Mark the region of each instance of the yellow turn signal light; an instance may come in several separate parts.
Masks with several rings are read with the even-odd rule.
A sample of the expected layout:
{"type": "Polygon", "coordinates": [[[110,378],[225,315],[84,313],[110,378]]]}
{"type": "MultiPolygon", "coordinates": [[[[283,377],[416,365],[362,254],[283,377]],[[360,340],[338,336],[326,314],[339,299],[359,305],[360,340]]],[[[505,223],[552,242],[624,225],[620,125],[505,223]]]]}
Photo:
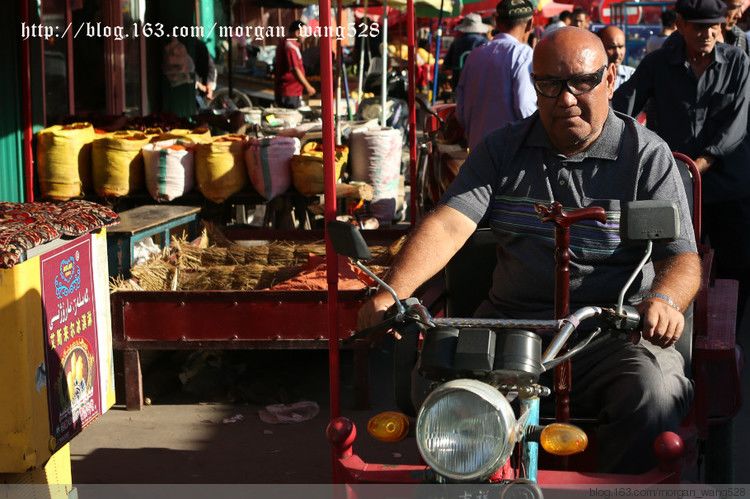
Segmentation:
{"type": "Polygon", "coordinates": [[[409,429],[409,420],[404,414],[392,411],[385,411],[374,416],[368,421],[367,428],[368,433],[376,439],[385,442],[396,442],[402,440],[407,436],[409,429]]]}
{"type": "Polygon", "coordinates": [[[540,438],[540,443],[545,451],[551,454],[561,456],[573,455],[584,451],[588,444],[588,438],[585,432],[581,429],[573,425],[561,423],[554,423],[547,426],[542,430],[540,438]]]}

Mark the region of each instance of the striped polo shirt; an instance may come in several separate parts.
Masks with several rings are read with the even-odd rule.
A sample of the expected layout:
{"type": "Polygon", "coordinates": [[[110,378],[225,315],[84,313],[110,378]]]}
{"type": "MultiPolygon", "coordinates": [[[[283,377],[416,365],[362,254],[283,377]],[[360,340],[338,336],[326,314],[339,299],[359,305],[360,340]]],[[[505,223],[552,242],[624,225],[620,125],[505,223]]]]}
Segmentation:
{"type": "MultiPolygon", "coordinates": [[[[492,228],[498,242],[498,260],[488,301],[480,309],[481,315],[499,314],[517,318],[550,317],[553,311],[554,289],[554,224],[541,222],[534,208],[535,204],[559,201],[567,209],[601,205],[607,212],[607,222],[586,221],[571,227],[571,310],[586,305],[610,305],[616,302],[620,290],[644,254],[644,245],[625,244],[620,238],[620,206],[629,200],[664,199],[676,202],[680,213],[681,236],[674,242],[655,244],[653,257],[654,261],[679,253],[696,251],[686,194],[676,165],[666,143],[655,134],[626,116],[610,111],[601,134],[586,151],[569,157],[556,153],[537,114],[490,134],[472,151],[443,198],[443,203],[461,212],[478,224],[482,220],[492,228]]],[[[653,265],[649,263],[631,288],[629,300],[650,289],[654,274],[653,265]]]]}

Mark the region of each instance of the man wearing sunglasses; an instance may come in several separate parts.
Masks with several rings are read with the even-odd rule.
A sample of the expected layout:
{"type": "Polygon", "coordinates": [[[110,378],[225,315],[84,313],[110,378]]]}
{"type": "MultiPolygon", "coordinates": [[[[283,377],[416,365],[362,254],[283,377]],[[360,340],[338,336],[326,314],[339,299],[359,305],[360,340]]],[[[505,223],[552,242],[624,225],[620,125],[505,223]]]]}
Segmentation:
{"type": "Polygon", "coordinates": [[[740,310],[750,290],[750,140],[746,136],[748,124],[748,93],[750,89],[750,60],[740,48],[717,42],[723,24],[726,20],[726,5],[719,0],[678,0],[674,8],[678,14],[677,32],[670,36],[661,49],[647,55],[641,62],[632,77],[615,92],[612,104],[616,110],[636,116],[647,102],[647,126],[664,139],[672,150],[682,152],[693,159],[702,173],[704,228],[715,251],[719,277],[740,280],[740,310]]]}
{"type": "MultiPolygon", "coordinates": [[[[617,114],[608,107],[616,76],[598,36],[576,27],[559,28],[541,40],[534,51],[532,77],[537,95],[538,113],[489,134],[474,148],[438,206],[413,232],[389,273],[389,283],[403,299],[411,295],[417,287],[442,269],[484,220],[490,225],[497,240],[497,262],[489,295],[476,312],[475,316],[536,319],[553,317],[554,263],[554,226],[540,222],[533,205],[558,201],[569,209],[595,205],[605,208],[608,218],[605,224],[594,222],[571,228],[571,310],[587,305],[615,303],[619,292],[642,257],[642,250],[625,245],[618,237],[620,205],[633,199],[663,199],[677,202],[682,230],[677,241],[658,245],[637,289],[632,289],[627,299],[638,307],[644,319],[643,341],[638,345],[612,338],[600,347],[573,357],[572,414],[599,416],[599,470],[606,472],[640,473],[654,465],[651,444],[661,431],[675,430],[686,413],[692,396],[692,385],[684,375],[683,359],[673,346],[684,328],[683,310],[690,304],[699,286],[700,270],[686,196],[677,167],[665,142],[630,118],[617,114]]],[[[387,293],[379,292],[360,310],[360,327],[376,324],[393,301],[387,293]]]]}

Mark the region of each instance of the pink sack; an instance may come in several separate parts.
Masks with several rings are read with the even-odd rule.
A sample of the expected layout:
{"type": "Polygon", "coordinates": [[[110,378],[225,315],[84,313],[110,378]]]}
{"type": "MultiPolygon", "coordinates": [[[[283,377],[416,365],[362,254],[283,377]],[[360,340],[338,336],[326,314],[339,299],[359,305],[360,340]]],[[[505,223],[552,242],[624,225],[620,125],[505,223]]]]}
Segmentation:
{"type": "Polygon", "coordinates": [[[293,156],[300,153],[300,140],[295,137],[276,136],[272,138],[250,139],[249,144],[245,152],[245,160],[251,182],[256,191],[269,200],[287,191],[291,184],[291,160],[293,156]]]}

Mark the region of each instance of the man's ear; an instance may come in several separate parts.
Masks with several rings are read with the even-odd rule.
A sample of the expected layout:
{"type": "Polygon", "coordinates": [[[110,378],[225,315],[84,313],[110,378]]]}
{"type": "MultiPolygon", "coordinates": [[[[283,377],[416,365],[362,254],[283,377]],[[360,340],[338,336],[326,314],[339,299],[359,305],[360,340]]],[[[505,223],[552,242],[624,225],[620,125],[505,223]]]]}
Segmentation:
{"type": "Polygon", "coordinates": [[[529,33],[533,31],[533,18],[529,18],[526,24],[525,28],[525,32],[529,33]]]}
{"type": "Polygon", "coordinates": [[[684,33],[684,24],[685,22],[681,15],[678,14],[675,22],[675,26],[677,30],[681,33],[684,33]]]}
{"type": "Polygon", "coordinates": [[[616,78],[616,65],[613,63],[609,63],[606,71],[605,76],[607,88],[608,98],[612,99],[615,88],[616,78]]]}

